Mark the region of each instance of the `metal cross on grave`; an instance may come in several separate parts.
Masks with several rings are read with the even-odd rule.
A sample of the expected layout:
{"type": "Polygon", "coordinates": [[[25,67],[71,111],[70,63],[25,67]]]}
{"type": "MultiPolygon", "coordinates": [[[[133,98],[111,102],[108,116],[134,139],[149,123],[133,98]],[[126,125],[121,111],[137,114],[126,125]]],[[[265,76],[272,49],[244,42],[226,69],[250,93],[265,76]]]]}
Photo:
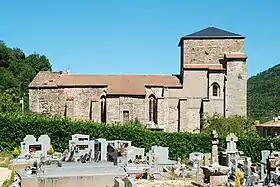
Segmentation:
{"type": "Polygon", "coordinates": [[[227,147],[226,152],[229,153],[233,153],[237,152],[236,145],[236,144],[238,140],[237,136],[236,136],[232,133],[231,133],[226,137],[227,147]]]}

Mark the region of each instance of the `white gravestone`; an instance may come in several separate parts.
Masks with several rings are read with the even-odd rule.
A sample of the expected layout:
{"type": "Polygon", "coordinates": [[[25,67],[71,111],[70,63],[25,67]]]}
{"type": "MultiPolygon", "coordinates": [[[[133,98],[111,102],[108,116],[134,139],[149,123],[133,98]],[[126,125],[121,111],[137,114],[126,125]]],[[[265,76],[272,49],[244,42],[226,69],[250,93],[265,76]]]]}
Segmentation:
{"type": "Polygon", "coordinates": [[[154,156],[159,158],[158,160],[158,164],[161,165],[172,165],[176,163],[176,161],[170,160],[169,159],[169,147],[153,146],[152,147],[152,151],[154,154],[154,156]]]}
{"type": "Polygon", "coordinates": [[[226,137],[227,147],[226,152],[229,153],[236,153],[238,151],[236,147],[236,146],[238,139],[233,133],[231,133],[226,137]]]}
{"type": "Polygon", "coordinates": [[[48,135],[41,135],[38,139],[38,143],[42,144],[42,152],[44,157],[46,158],[49,150],[50,149],[50,145],[51,141],[48,135]]]}
{"type": "Polygon", "coordinates": [[[204,158],[204,154],[199,152],[192,152],[194,153],[190,153],[189,156],[189,160],[193,162],[194,164],[194,168],[198,168],[199,167],[198,164],[201,165],[201,161],[202,162],[204,158]]]}
{"type": "Polygon", "coordinates": [[[130,160],[133,162],[136,158],[136,156],[137,156],[139,160],[143,160],[144,158],[145,149],[144,148],[140,148],[132,146],[128,146],[127,149],[127,161],[131,161],[130,160]]]}
{"type": "Polygon", "coordinates": [[[36,137],[35,139],[34,135],[26,135],[26,136],[23,141],[22,143],[21,141],[21,154],[24,155],[28,154],[29,152],[29,145],[34,144],[36,144],[36,137]]]}
{"type": "MultiPolygon", "coordinates": [[[[73,149],[75,150],[74,154],[74,158],[80,158],[82,155],[89,154],[90,150],[92,150],[92,153],[94,152],[94,141],[90,141],[89,139],[89,135],[79,134],[75,134],[71,136],[73,137],[72,138],[69,142],[69,148],[70,152],[74,150],[73,149]]],[[[91,159],[92,157],[93,154],[91,154],[91,159]]]]}
{"type": "Polygon", "coordinates": [[[108,144],[106,140],[107,139],[101,138],[97,139],[96,139],[100,144],[101,148],[100,146],[100,161],[107,161],[107,148],[108,144]]]}

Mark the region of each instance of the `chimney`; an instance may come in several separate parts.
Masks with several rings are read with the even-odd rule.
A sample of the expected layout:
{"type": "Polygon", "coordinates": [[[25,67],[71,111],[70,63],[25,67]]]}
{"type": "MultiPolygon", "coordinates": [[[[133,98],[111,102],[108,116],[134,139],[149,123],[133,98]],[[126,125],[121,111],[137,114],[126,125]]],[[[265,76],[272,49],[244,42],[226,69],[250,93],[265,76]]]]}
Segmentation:
{"type": "Polygon", "coordinates": [[[273,117],[274,122],[277,122],[278,121],[278,117],[273,117]]]}

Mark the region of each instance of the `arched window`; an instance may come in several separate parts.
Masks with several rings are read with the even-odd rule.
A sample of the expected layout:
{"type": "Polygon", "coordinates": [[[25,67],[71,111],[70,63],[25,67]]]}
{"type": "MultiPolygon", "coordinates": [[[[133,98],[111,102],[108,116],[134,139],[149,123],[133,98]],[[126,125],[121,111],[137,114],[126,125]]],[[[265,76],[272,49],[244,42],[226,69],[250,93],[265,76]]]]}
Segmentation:
{"type": "Polygon", "coordinates": [[[106,100],[105,96],[102,96],[101,99],[101,121],[102,123],[106,123],[106,100]]]}
{"type": "Polygon", "coordinates": [[[152,94],[149,98],[149,121],[151,121],[155,123],[156,125],[157,123],[157,101],[155,96],[153,95],[152,94]]]}
{"type": "Polygon", "coordinates": [[[219,84],[217,83],[213,83],[212,86],[212,96],[217,97],[219,96],[219,84]]]}

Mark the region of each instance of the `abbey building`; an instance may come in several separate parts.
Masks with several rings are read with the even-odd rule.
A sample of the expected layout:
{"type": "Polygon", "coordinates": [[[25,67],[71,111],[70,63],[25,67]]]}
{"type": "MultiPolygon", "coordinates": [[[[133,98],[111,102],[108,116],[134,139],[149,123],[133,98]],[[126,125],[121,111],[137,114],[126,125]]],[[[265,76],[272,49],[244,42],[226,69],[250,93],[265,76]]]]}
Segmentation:
{"type": "Polygon", "coordinates": [[[107,74],[99,75],[73,74],[62,72],[39,72],[29,86],[29,104],[30,110],[34,112],[65,116],[76,119],[92,120],[93,121],[107,123],[119,122],[124,123],[133,120],[138,120],[148,128],[173,132],[176,131],[185,131],[194,132],[200,130],[202,123],[202,118],[204,114],[212,115],[216,112],[225,116],[236,115],[241,115],[246,116],[247,90],[247,76],[246,61],[247,57],[244,53],[244,36],[226,31],[213,27],[209,27],[205,29],[183,37],[179,40],[179,45],[181,53],[180,72],[178,75],[113,75],[107,74]]]}

